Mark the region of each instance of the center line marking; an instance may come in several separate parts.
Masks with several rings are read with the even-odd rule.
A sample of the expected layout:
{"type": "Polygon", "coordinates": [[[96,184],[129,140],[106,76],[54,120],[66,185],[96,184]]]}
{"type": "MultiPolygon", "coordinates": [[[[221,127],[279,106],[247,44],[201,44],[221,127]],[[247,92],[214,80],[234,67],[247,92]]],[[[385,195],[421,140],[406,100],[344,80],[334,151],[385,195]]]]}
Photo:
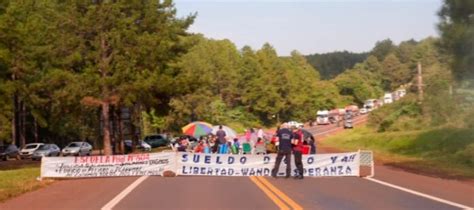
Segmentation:
{"type": "Polygon", "coordinates": [[[289,210],[288,206],[282,201],[273,193],[268,189],[254,176],[249,176],[250,180],[267,195],[281,210],[289,210]]]}
{"type": "Polygon", "coordinates": [[[136,180],[121,192],[104,206],[100,209],[103,210],[110,210],[116,205],[131,192],[140,184],[148,178],[150,176],[142,176],[136,180]]]}
{"type": "Polygon", "coordinates": [[[281,191],[267,180],[266,181],[265,177],[257,177],[258,181],[259,180],[268,188],[283,200],[288,204],[295,210],[303,210],[303,208],[293,200],[284,193],[281,191]]]}

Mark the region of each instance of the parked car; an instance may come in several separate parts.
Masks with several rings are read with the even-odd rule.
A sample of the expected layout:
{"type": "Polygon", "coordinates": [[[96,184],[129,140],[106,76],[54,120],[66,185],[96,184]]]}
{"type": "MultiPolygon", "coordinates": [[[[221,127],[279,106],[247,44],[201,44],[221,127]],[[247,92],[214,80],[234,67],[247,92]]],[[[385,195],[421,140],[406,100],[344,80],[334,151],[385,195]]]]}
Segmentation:
{"type": "Polygon", "coordinates": [[[150,135],[145,137],[143,141],[149,145],[152,147],[150,148],[157,148],[155,147],[165,146],[169,145],[170,141],[166,138],[166,136],[160,134],[156,134],[154,135],[150,135]]]}
{"type": "Polygon", "coordinates": [[[63,156],[69,156],[67,155],[78,156],[91,155],[92,151],[92,145],[86,142],[71,142],[64,148],[63,148],[62,152],[61,152],[63,156]]]}
{"type": "Polygon", "coordinates": [[[30,144],[26,144],[20,151],[20,155],[22,159],[27,158],[31,158],[32,154],[33,156],[34,151],[35,151],[41,146],[45,144],[43,143],[28,143],[30,144]]]}
{"type": "Polygon", "coordinates": [[[4,145],[0,146],[0,160],[2,160],[6,161],[10,158],[15,158],[18,160],[22,159],[21,158],[19,153],[19,149],[14,144],[10,144],[8,145],[4,145]]]}
{"type": "MultiPolygon", "coordinates": [[[[151,146],[145,142],[141,140],[140,140],[136,146],[137,149],[140,149],[144,151],[151,151],[151,146]]],[[[125,147],[126,153],[131,152],[132,150],[132,140],[124,140],[125,147]]]]}
{"type": "Polygon", "coordinates": [[[55,144],[45,144],[43,145],[42,145],[34,152],[32,156],[32,160],[41,160],[42,157],[59,156],[61,152],[60,148],[55,144]]]}

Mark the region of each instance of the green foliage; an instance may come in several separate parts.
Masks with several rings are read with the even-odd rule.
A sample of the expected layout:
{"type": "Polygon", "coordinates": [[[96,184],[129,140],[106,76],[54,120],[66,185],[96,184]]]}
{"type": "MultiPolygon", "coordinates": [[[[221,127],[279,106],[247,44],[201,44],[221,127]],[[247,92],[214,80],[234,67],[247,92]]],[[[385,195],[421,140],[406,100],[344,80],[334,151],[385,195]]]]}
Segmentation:
{"type": "Polygon", "coordinates": [[[369,53],[356,53],[345,51],[340,52],[336,51],[336,52],[317,54],[318,53],[305,56],[308,61],[314,68],[318,70],[320,74],[322,79],[326,80],[331,79],[342,73],[347,69],[351,68],[357,63],[364,61],[367,57],[369,53]]]}
{"type": "Polygon", "coordinates": [[[380,69],[380,65],[377,60],[373,57],[369,57],[364,63],[358,64],[352,69],[348,70],[334,79],[333,82],[338,88],[340,94],[347,97],[349,101],[345,104],[343,106],[347,104],[354,103],[360,105],[364,104],[364,101],[370,98],[378,98],[383,92],[381,86],[381,80],[379,74],[380,69]]]}
{"type": "Polygon", "coordinates": [[[369,54],[374,56],[379,60],[377,61],[382,62],[385,58],[388,55],[394,52],[396,47],[390,39],[386,39],[381,41],[376,42],[375,46],[374,47],[369,54]]]}
{"type": "Polygon", "coordinates": [[[416,95],[408,95],[402,99],[393,103],[394,104],[386,105],[371,112],[369,116],[368,123],[371,126],[376,128],[380,132],[389,131],[412,130],[418,130],[424,127],[423,120],[421,120],[422,116],[422,110],[416,100],[416,95]]]}
{"type": "Polygon", "coordinates": [[[142,118],[142,124],[143,132],[142,136],[150,135],[151,134],[160,133],[160,131],[164,130],[166,126],[166,122],[164,117],[162,116],[157,116],[156,111],[152,109],[148,112],[143,111],[141,114],[142,118]]]}
{"type": "Polygon", "coordinates": [[[399,87],[403,84],[405,84],[409,82],[413,77],[413,73],[412,75],[410,71],[405,64],[402,64],[397,57],[393,54],[389,54],[385,58],[382,63],[382,78],[383,86],[384,90],[389,91],[393,90],[399,87]]]}
{"type": "Polygon", "coordinates": [[[402,164],[406,166],[414,163],[417,171],[424,170],[431,173],[435,168],[438,175],[440,171],[444,174],[451,177],[474,177],[474,129],[460,128],[445,126],[447,127],[434,128],[415,131],[403,131],[379,133],[369,128],[357,128],[352,131],[336,135],[325,140],[323,144],[352,150],[355,149],[370,149],[383,156],[389,155],[391,162],[407,162],[402,164]]]}
{"type": "Polygon", "coordinates": [[[452,71],[457,80],[468,79],[474,79],[474,47],[472,47],[474,44],[474,1],[450,0],[445,0],[439,13],[441,20],[438,26],[441,33],[441,45],[453,58],[452,67],[452,71]]]}

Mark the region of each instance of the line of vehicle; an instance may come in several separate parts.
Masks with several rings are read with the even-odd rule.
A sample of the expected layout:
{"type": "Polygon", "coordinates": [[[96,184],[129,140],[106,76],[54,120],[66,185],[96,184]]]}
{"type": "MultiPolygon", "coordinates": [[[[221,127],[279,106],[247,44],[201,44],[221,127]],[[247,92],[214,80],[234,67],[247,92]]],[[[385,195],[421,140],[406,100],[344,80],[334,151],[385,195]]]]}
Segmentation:
{"type": "Polygon", "coordinates": [[[396,189],[412,194],[429,199],[442,203],[457,207],[463,209],[473,209],[473,207],[466,206],[462,204],[457,203],[440,198],[426,194],[413,190],[399,186],[392,184],[379,180],[373,178],[365,177],[364,179],[380,184],[386,186],[396,189]]]}
{"type": "Polygon", "coordinates": [[[126,188],[122,191],[104,206],[100,209],[103,210],[110,210],[115,206],[124,198],[138,186],[150,176],[142,176],[136,180],[126,188]]]}
{"type": "Polygon", "coordinates": [[[256,176],[252,176],[250,177],[249,177],[252,182],[267,195],[267,197],[271,199],[281,210],[289,210],[289,207],[272,192],[267,188],[258,180],[256,176]]]}
{"type": "MultiPolygon", "coordinates": [[[[333,132],[333,131],[341,129],[340,127],[337,127],[321,132],[318,133],[317,131],[312,131],[315,132],[313,135],[318,136],[328,133],[333,132]]],[[[357,123],[358,123],[362,122],[366,120],[366,118],[359,118],[355,120],[354,124],[357,123]]]]}

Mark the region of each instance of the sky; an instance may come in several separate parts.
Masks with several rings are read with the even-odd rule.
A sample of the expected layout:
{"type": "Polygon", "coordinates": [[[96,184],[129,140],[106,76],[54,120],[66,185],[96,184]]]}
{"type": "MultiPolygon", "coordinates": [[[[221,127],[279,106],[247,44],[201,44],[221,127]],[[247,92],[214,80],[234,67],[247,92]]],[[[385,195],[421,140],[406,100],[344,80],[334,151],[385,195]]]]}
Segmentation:
{"type": "Polygon", "coordinates": [[[420,40],[429,36],[438,36],[436,25],[438,18],[436,14],[442,4],[442,0],[292,0],[175,0],[175,5],[178,11],[178,16],[182,17],[197,12],[197,17],[194,23],[190,28],[191,32],[204,34],[207,38],[220,39],[229,39],[239,48],[248,45],[257,50],[266,42],[270,43],[277,51],[279,55],[285,56],[296,50],[304,54],[308,54],[347,50],[353,52],[363,52],[371,50],[377,41],[389,38],[396,43],[410,39],[420,40]]]}

